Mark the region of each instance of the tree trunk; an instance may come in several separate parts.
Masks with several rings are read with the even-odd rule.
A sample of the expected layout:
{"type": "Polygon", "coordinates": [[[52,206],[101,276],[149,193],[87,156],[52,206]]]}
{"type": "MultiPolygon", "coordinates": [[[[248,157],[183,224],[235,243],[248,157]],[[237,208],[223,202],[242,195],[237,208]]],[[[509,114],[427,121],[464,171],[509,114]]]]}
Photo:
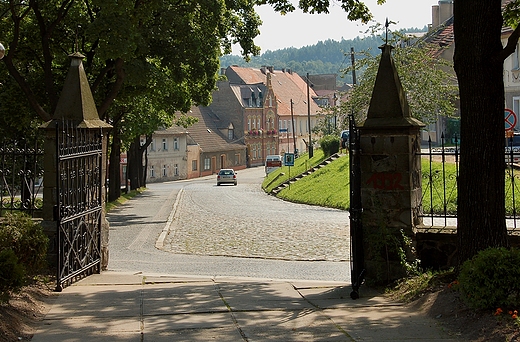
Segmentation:
{"type": "Polygon", "coordinates": [[[112,131],[113,134],[111,147],[109,167],[109,182],[108,201],[114,201],[118,199],[121,195],[121,183],[120,166],[121,144],[121,140],[119,135],[119,131],[118,127],[114,127],[112,131]]]}
{"type": "Polygon", "coordinates": [[[458,223],[457,229],[459,265],[483,249],[508,245],[507,231],[505,223],[504,164],[504,102],[503,61],[500,57],[502,46],[500,39],[502,25],[501,0],[456,0],[454,4],[454,27],[455,41],[454,66],[459,83],[461,118],[461,149],[460,176],[458,182],[458,223]]]}
{"type": "Polygon", "coordinates": [[[128,175],[128,179],[130,179],[130,190],[137,190],[140,186],[140,174],[142,166],[142,160],[140,152],[140,138],[138,135],[133,141],[130,146],[127,156],[128,164],[127,169],[128,175]]]}

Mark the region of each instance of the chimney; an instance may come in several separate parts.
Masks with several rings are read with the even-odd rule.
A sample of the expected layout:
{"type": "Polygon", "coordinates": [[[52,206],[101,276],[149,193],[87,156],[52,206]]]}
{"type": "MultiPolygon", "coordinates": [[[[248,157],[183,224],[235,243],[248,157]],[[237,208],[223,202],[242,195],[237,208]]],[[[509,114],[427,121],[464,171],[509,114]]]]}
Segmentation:
{"type": "Polygon", "coordinates": [[[453,0],[439,0],[437,5],[432,5],[432,27],[435,28],[437,27],[453,16],[453,0]]]}
{"type": "Polygon", "coordinates": [[[433,5],[432,8],[432,28],[436,28],[440,25],[439,20],[439,5],[433,5]]]}

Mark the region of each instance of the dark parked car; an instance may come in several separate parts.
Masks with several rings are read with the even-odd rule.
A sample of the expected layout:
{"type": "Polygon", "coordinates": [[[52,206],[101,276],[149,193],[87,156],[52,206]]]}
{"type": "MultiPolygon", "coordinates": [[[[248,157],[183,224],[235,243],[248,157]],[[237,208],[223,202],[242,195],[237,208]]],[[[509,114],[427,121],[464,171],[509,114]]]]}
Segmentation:
{"type": "Polygon", "coordinates": [[[341,148],[348,148],[349,142],[349,138],[350,134],[349,130],[343,130],[340,135],[341,143],[341,148]]]}
{"type": "Polygon", "coordinates": [[[221,169],[217,175],[217,186],[219,186],[226,183],[230,184],[237,185],[237,181],[236,172],[232,169],[221,169]]]}

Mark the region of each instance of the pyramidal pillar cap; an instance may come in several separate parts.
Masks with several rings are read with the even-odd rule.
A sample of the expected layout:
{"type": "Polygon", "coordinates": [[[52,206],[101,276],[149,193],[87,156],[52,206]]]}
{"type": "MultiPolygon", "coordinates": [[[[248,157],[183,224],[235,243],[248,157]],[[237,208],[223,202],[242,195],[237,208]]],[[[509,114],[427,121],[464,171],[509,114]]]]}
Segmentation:
{"type": "MultiPolygon", "coordinates": [[[[100,119],[82,62],[84,56],[78,52],[76,52],[68,56],[71,58],[71,64],[57,105],[51,121],[64,120],[75,122],[78,128],[104,128],[108,129],[113,127],[111,125],[100,119]]],[[[48,127],[50,122],[43,125],[48,127]]]]}
{"type": "Polygon", "coordinates": [[[411,116],[408,102],[398,74],[391,56],[391,51],[393,47],[387,44],[380,47],[382,51],[380,62],[366,120],[362,125],[364,127],[398,127],[415,126],[424,127],[425,125],[420,121],[411,116]]]}

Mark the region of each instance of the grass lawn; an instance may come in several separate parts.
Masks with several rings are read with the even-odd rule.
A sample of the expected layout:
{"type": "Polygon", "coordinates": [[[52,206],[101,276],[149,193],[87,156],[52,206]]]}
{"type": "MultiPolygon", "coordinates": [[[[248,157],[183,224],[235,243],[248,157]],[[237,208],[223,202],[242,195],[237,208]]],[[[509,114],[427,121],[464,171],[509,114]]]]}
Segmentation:
{"type": "MultiPolygon", "coordinates": [[[[293,202],[348,210],[350,205],[349,155],[344,155],[328,165],[292,184],[280,192],[276,197],[293,202]]],[[[428,159],[422,159],[422,165],[423,209],[425,214],[433,213],[438,214],[456,214],[457,206],[457,172],[455,164],[450,163],[432,162],[430,175],[430,167],[428,159]]],[[[516,213],[520,213],[520,171],[505,170],[506,215],[513,215],[513,196],[515,201],[516,213]]],[[[307,155],[303,155],[295,161],[295,166],[291,167],[290,174],[293,177],[307,170],[310,166],[319,164],[325,157],[322,150],[316,150],[313,158],[309,161],[307,155]]],[[[262,185],[265,191],[269,192],[278,185],[289,179],[289,168],[284,166],[271,173],[264,181],[262,185]]]]}

